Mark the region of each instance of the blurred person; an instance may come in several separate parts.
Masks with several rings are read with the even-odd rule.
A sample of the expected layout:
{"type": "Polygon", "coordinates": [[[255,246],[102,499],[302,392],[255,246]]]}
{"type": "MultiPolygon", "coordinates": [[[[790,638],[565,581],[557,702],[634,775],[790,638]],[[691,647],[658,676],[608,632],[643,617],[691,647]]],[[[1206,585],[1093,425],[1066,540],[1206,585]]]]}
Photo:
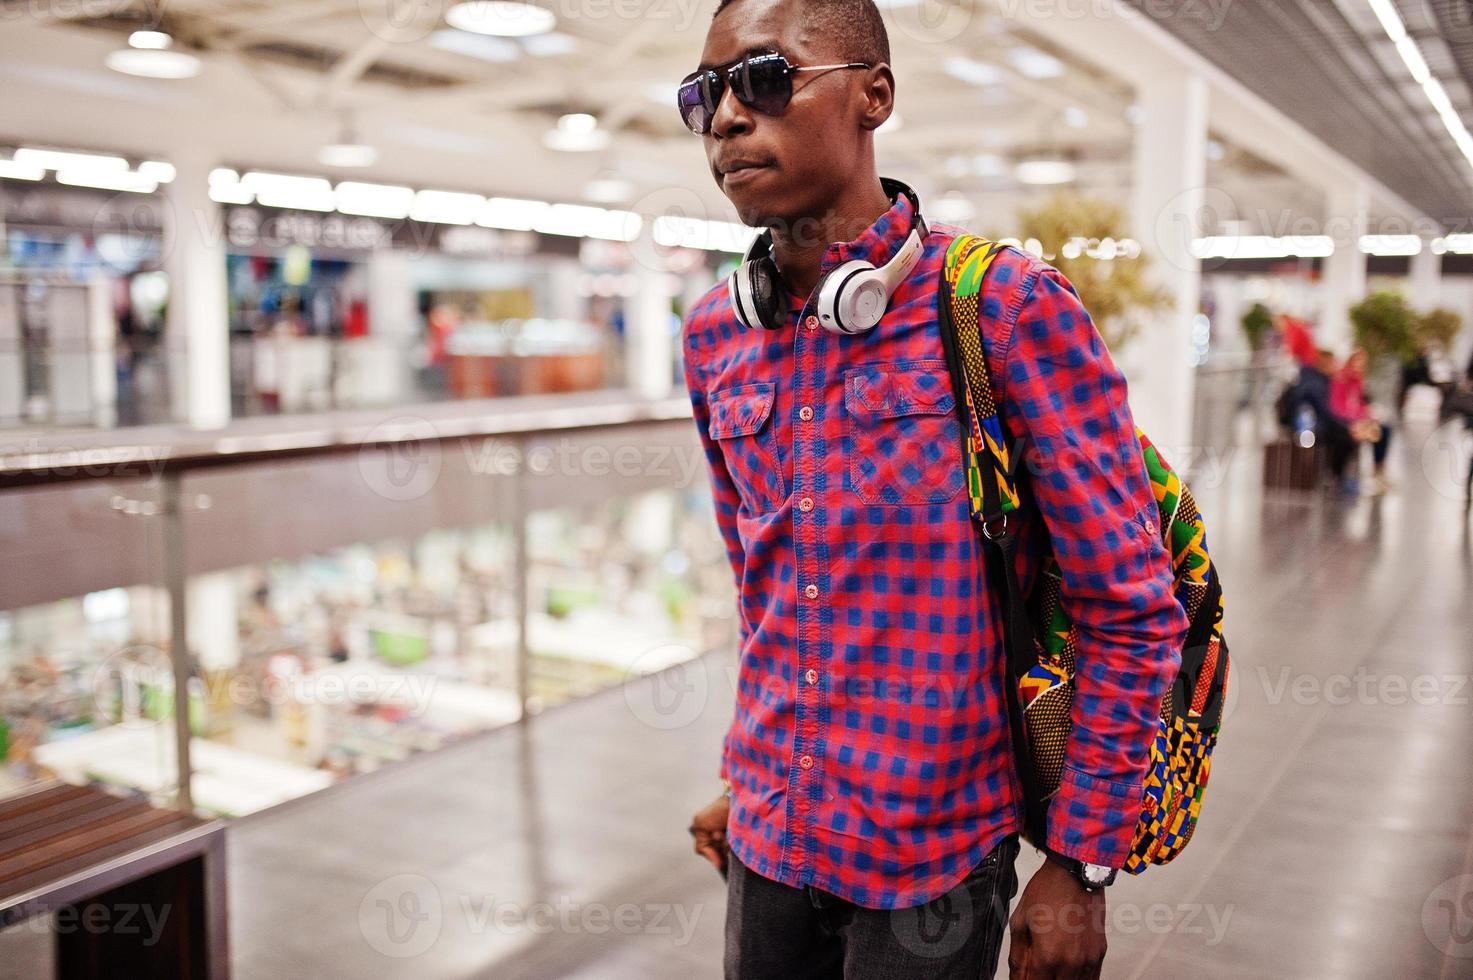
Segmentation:
{"type": "Polygon", "coordinates": [[[1309,323],[1301,319],[1285,314],[1279,314],[1274,321],[1284,348],[1296,364],[1301,366],[1314,364],[1317,360],[1318,350],[1309,323]]]}
{"type": "Polygon", "coordinates": [[[891,116],[896,98],[885,27],[872,0],[722,0],[709,29],[700,65],[679,87],[681,118],[702,139],[713,178],[747,225],[765,229],[732,279],[709,290],[689,313],[683,338],[686,379],[710,474],[718,523],[738,587],[741,639],[736,710],[720,755],[725,792],[693,817],[694,849],[727,875],[726,977],[976,978],[994,974],[1004,927],[1011,928],[1010,974],[1028,979],[1097,976],[1105,953],[1106,887],[1124,864],[1140,813],[1142,782],[1163,691],[1175,673],[1187,617],[1173,597],[1171,564],[1148,515],[1156,514],[1121,376],[1069,282],[1033,255],[1007,248],[994,261],[986,292],[1001,302],[983,322],[1006,425],[1042,465],[1068,455],[1069,474],[1031,475],[1029,501],[1017,515],[1025,541],[1050,537],[1068,583],[1064,603],[1080,627],[1077,712],[1061,786],[1052,802],[1046,861],[1026,886],[1010,919],[1022,813],[1007,716],[1003,641],[961,475],[963,462],[936,309],[944,255],[958,228],[927,225],[914,192],[877,174],[872,134],[891,116]],[[868,332],[849,332],[836,290],[865,267],[880,267],[881,321],[868,332]]]}
{"type": "Polygon", "coordinates": [[[1314,363],[1302,365],[1298,380],[1285,394],[1286,413],[1294,432],[1314,432],[1316,444],[1324,446],[1334,486],[1347,495],[1358,493],[1358,486],[1347,480],[1346,471],[1357,444],[1349,427],[1331,405],[1333,380],[1341,369],[1332,351],[1320,348],[1314,363]]]}
{"type": "Polygon", "coordinates": [[[1370,399],[1366,392],[1366,371],[1369,360],[1367,352],[1362,348],[1356,348],[1330,380],[1329,407],[1336,419],[1344,425],[1352,438],[1347,453],[1347,464],[1342,464],[1342,473],[1360,443],[1369,442],[1373,450],[1373,472],[1371,492],[1380,495],[1390,488],[1384,472],[1391,434],[1391,426],[1385,421],[1377,418],[1370,399]]]}
{"type": "Polygon", "coordinates": [[[1407,398],[1411,388],[1417,385],[1432,385],[1429,352],[1424,342],[1419,342],[1415,354],[1402,362],[1401,366],[1397,408],[1399,417],[1404,415],[1407,398]]]}

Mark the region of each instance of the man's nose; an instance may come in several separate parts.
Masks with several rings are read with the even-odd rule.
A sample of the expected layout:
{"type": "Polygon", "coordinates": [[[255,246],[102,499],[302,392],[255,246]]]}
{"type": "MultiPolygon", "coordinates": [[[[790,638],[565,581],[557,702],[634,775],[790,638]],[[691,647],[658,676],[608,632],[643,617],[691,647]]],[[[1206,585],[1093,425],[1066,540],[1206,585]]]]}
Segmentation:
{"type": "Polygon", "coordinates": [[[751,116],[751,110],[736,97],[730,85],[726,86],[718,103],[712,121],[711,132],[719,138],[723,139],[742,134],[751,130],[754,122],[751,116]]]}

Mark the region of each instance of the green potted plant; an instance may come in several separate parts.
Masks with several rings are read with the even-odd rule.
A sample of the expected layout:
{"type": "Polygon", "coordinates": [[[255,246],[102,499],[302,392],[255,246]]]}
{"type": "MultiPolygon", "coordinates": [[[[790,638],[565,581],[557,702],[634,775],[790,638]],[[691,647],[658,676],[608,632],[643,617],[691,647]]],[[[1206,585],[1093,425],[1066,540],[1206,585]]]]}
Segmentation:
{"type": "Polygon", "coordinates": [[[1371,294],[1350,308],[1349,314],[1353,325],[1355,343],[1366,350],[1371,360],[1376,361],[1389,357],[1404,361],[1416,355],[1419,317],[1399,292],[1381,291],[1371,294]]]}
{"type": "Polygon", "coordinates": [[[1015,227],[1006,236],[1025,242],[1035,241],[1042,246],[1043,258],[1061,271],[1071,282],[1106,343],[1115,350],[1139,329],[1141,315],[1166,308],[1170,303],[1170,293],[1149,281],[1149,261],[1137,244],[1133,249],[1116,247],[1129,239],[1122,210],[1111,202],[1066,192],[1055,195],[1036,207],[1019,210],[1015,227]],[[1099,257],[1102,253],[1114,255],[1108,259],[1099,257]]]}
{"type": "Polygon", "coordinates": [[[1241,320],[1242,329],[1251,351],[1256,353],[1263,349],[1266,340],[1273,329],[1273,316],[1271,310],[1264,304],[1260,302],[1254,304],[1243,316],[1241,320]]]}
{"type": "Polygon", "coordinates": [[[1462,320],[1460,315],[1454,311],[1444,308],[1438,308],[1423,314],[1418,320],[1415,330],[1417,341],[1426,346],[1435,346],[1444,351],[1450,351],[1456,338],[1462,329],[1462,320]]]}

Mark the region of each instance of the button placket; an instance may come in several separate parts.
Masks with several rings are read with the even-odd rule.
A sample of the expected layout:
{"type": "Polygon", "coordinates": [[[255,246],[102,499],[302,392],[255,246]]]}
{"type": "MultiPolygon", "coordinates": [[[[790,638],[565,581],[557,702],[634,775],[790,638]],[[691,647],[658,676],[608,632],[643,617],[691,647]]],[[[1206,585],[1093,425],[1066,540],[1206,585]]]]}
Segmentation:
{"type": "MultiPolygon", "coordinates": [[[[819,449],[820,431],[812,424],[797,424],[792,440],[794,510],[793,539],[800,594],[796,643],[798,678],[818,677],[815,665],[821,629],[819,604],[821,573],[817,563],[818,547],[818,522],[809,517],[815,510],[814,490],[821,461],[819,449]]],[[[819,739],[817,720],[821,714],[821,691],[812,680],[795,690],[798,780],[792,790],[797,794],[795,815],[805,826],[793,836],[791,845],[795,850],[795,864],[805,866],[812,857],[805,852],[808,826],[812,818],[812,794],[802,785],[816,768],[819,739]]],[[[801,328],[795,332],[794,396],[799,406],[797,414],[800,423],[812,423],[816,416],[815,407],[821,397],[819,359],[824,340],[817,317],[808,313],[800,320],[801,328]]]]}

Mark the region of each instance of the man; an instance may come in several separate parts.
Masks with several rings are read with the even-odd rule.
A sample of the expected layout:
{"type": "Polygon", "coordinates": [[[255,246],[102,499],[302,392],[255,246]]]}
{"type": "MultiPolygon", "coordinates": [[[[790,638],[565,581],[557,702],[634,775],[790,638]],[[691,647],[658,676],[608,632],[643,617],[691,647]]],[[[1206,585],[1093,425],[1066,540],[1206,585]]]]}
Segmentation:
{"type": "MultiPolygon", "coordinates": [[[[699,70],[680,88],[682,118],[703,140],[712,175],[746,224],[770,230],[773,269],[737,273],[743,288],[771,287],[767,329],[750,295],[735,309],[727,285],[717,285],[690,311],[683,340],[687,383],[710,470],[717,518],[739,587],[741,642],[736,713],[724,743],[720,771],[728,791],[694,817],[695,849],[729,875],[725,965],[728,978],[906,978],[991,976],[1014,893],[1021,805],[1007,724],[999,614],[963,488],[960,440],[936,313],[942,258],[957,229],[923,227],[909,193],[888,194],[874,166],[873,133],[892,114],[895,86],[885,29],[872,0],[722,0],[709,30],[699,70]],[[820,327],[827,273],[850,260],[891,268],[915,228],[925,247],[891,291],[875,329],[849,334],[820,327]]],[[[1176,600],[1121,376],[1064,277],[1030,256],[1009,249],[993,265],[983,302],[984,339],[1010,437],[1027,440],[1031,501],[1020,515],[1025,584],[1034,576],[1040,535],[1047,533],[1064,571],[1066,603],[1081,631],[1074,732],[1051,818],[1048,860],[1027,885],[1011,920],[1011,975],[1030,978],[1097,977],[1105,950],[1103,884],[1124,862],[1141,809],[1142,778],[1162,694],[1178,663],[1175,649],[1188,624],[1176,600]]]]}

